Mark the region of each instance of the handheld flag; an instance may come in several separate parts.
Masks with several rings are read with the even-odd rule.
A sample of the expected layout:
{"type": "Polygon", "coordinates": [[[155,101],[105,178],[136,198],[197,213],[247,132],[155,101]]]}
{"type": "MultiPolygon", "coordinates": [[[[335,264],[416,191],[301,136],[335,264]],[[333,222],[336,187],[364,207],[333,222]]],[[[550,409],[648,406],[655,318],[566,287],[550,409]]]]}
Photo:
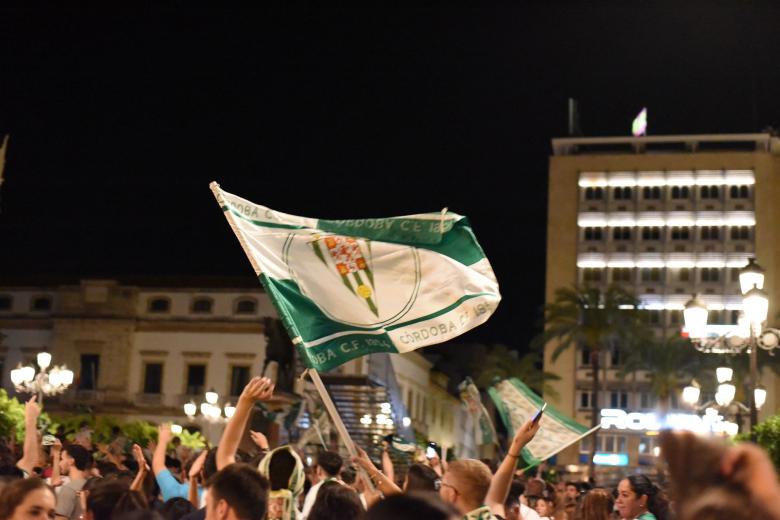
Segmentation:
{"type": "Polygon", "coordinates": [[[633,121],[632,124],[632,132],[633,136],[638,137],[642,135],[646,135],[647,129],[647,109],[643,108],[633,121]]]}
{"type": "Polygon", "coordinates": [[[473,419],[475,429],[476,441],[477,445],[485,445],[497,443],[498,440],[493,423],[481,400],[479,390],[473,382],[470,377],[467,377],[458,387],[460,394],[461,401],[469,412],[473,419]]]}
{"type": "MultiPolygon", "coordinates": [[[[540,420],[540,429],[531,442],[523,448],[522,453],[524,459],[530,464],[535,465],[549,458],[598,429],[599,427],[589,430],[563,414],[552,406],[548,404],[540,420]]],[[[517,378],[511,378],[502,381],[488,390],[511,437],[519,427],[530,417],[536,414],[544,401],[517,378]]]]}
{"type": "Polygon", "coordinates": [[[485,322],[495,310],[500,300],[498,285],[491,267],[475,237],[467,218],[451,213],[424,214],[400,217],[347,220],[324,220],[284,214],[222,191],[216,183],[211,183],[212,191],[275,307],[305,364],[319,371],[328,370],[352,359],[374,352],[401,353],[449,340],[485,322]]]}

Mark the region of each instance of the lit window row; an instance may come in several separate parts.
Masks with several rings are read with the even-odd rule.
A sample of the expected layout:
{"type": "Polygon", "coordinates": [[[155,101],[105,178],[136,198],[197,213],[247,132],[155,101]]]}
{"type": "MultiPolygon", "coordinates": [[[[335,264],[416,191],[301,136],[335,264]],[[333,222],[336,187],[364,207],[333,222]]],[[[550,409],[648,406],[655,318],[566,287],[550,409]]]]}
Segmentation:
{"type": "MultiPolygon", "coordinates": [[[[698,272],[695,276],[691,268],[683,268],[672,270],[667,274],[663,268],[640,268],[636,274],[633,268],[611,268],[608,273],[602,268],[582,268],[582,278],[584,282],[598,282],[607,281],[608,275],[611,282],[620,283],[632,283],[636,281],[650,283],[667,282],[665,281],[686,283],[696,280],[703,283],[711,283],[725,281],[727,275],[722,268],[705,267],[698,268],[698,272]]],[[[731,282],[738,282],[738,268],[731,268],[731,282]]]]}
{"type": "MultiPolygon", "coordinates": [[[[633,227],[627,226],[617,226],[611,228],[611,233],[605,231],[600,227],[584,227],[582,236],[585,241],[601,241],[608,237],[615,241],[630,241],[638,237],[645,241],[659,241],[664,235],[664,231],[658,226],[650,226],[642,227],[641,231],[633,232],[633,227]]],[[[733,240],[748,240],[751,236],[751,226],[728,226],[728,230],[721,233],[720,226],[700,226],[699,231],[700,240],[719,240],[727,237],[733,240]]],[[[672,240],[679,240],[686,241],[696,237],[696,232],[691,226],[673,226],[669,228],[668,238],[672,240]]]]}
{"type": "MultiPolygon", "coordinates": [[[[750,198],[750,190],[748,185],[733,185],[727,190],[721,190],[720,185],[705,185],[698,188],[699,199],[708,199],[717,200],[728,193],[728,198],[733,200],[750,198]]],[[[636,194],[644,200],[661,200],[665,198],[663,188],[658,186],[647,187],[637,188],[636,194]]],[[[588,201],[595,201],[606,200],[608,187],[584,187],[584,199],[588,201]]],[[[695,191],[689,186],[672,186],[667,193],[672,200],[688,200],[695,191]]],[[[631,201],[634,197],[634,189],[630,187],[612,187],[611,192],[612,200],[621,201],[631,201]]]]}
{"type": "Polygon", "coordinates": [[[637,172],[629,171],[603,172],[581,172],[578,183],[581,188],[594,187],[652,187],[675,186],[694,186],[753,185],[755,181],[754,171],[750,170],[675,170],[671,171],[641,171],[637,172]]]}
{"type": "Polygon", "coordinates": [[[751,211],[674,211],[672,212],[613,212],[609,213],[601,212],[581,212],[578,216],[578,227],[653,227],[676,226],[680,227],[693,226],[755,226],[755,213],[751,211]]]}

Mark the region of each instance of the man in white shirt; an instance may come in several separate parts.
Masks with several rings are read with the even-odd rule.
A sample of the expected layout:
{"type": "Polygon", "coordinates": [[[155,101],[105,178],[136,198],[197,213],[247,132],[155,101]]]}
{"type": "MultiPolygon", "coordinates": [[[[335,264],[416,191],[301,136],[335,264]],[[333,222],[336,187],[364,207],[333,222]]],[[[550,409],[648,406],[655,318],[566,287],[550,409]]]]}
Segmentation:
{"type": "Polygon", "coordinates": [[[315,501],[319,490],[323,483],[327,481],[337,480],[343,464],[343,459],[336,453],[328,451],[323,451],[317,457],[317,461],[314,470],[319,479],[318,483],[311,487],[305,498],[302,514],[303,520],[306,520],[315,501]]]}
{"type": "Polygon", "coordinates": [[[514,480],[510,488],[505,504],[505,508],[506,520],[540,520],[538,513],[532,508],[521,502],[520,497],[524,494],[525,488],[522,482],[518,480],[514,480]]]}

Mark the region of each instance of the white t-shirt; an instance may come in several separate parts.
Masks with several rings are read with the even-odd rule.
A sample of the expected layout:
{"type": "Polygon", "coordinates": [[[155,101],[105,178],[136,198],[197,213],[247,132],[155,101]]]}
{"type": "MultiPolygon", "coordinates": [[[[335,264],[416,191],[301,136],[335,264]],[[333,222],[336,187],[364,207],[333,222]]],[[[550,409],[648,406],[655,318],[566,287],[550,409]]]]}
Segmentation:
{"type": "Polygon", "coordinates": [[[326,480],[322,480],[311,487],[308,492],[305,498],[302,512],[302,516],[303,520],[306,520],[314,503],[316,500],[317,494],[320,488],[325,481],[326,480]]]}
{"type": "Polygon", "coordinates": [[[538,514],[535,510],[524,504],[520,503],[520,510],[521,516],[523,520],[542,520],[538,514]]]}

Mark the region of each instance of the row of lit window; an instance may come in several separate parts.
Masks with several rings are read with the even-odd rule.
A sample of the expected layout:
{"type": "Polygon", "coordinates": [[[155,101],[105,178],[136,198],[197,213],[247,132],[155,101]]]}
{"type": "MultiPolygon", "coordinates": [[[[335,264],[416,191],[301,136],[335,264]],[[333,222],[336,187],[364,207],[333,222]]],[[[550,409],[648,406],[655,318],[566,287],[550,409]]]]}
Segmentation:
{"type": "MultiPolygon", "coordinates": [[[[165,314],[170,313],[171,307],[171,299],[167,297],[153,297],[148,299],[147,306],[147,312],[154,314],[165,314]]],[[[197,297],[192,299],[190,306],[190,312],[194,314],[211,314],[213,311],[214,302],[212,298],[206,297],[197,297]]],[[[254,314],[257,309],[257,301],[253,298],[242,297],[235,300],[233,308],[234,314],[254,314]]]]}
{"type": "MultiPolygon", "coordinates": [[[[626,282],[631,284],[635,279],[634,269],[639,269],[639,282],[660,282],[665,280],[665,268],[610,268],[610,281],[615,282],[626,282]]],[[[726,273],[722,273],[724,268],[705,267],[697,269],[700,282],[719,282],[725,279],[726,273]]],[[[604,268],[582,268],[582,277],[584,282],[599,282],[606,281],[607,273],[604,268]]],[[[672,271],[675,275],[673,281],[682,282],[692,282],[692,268],[680,268],[672,271]]],[[[739,268],[731,268],[731,282],[739,282],[739,268]]]]}
{"type": "MultiPolygon", "coordinates": [[[[696,233],[688,226],[671,226],[669,233],[671,240],[690,240],[696,233]]],[[[729,226],[728,235],[724,232],[723,237],[729,236],[731,240],[746,240],[750,238],[750,226],[729,226]]],[[[630,241],[634,235],[632,227],[624,226],[612,227],[612,241],[630,241]]],[[[720,226],[700,226],[699,231],[700,240],[721,240],[720,226]]],[[[602,227],[585,227],[583,232],[584,240],[589,241],[602,241],[607,234],[602,227]]],[[[661,240],[662,234],[662,228],[655,226],[641,227],[641,238],[645,241],[654,241],[661,240]]]]}
{"type": "MultiPolygon", "coordinates": [[[[30,301],[29,310],[35,312],[47,312],[51,310],[52,306],[52,298],[49,296],[35,296],[30,301]]],[[[10,295],[0,295],[0,312],[12,310],[13,304],[13,297],[10,295]]]]}
{"type": "MultiPolygon", "coordinates": [[[[724,194],[726,189],[722,190],[720,186],[715,185],[711,186],[699,186],[699,197],[702,199],[720,199],[722,191],[724,194]]],[[[686,186],[674,186],[670,188],[669,193],[672,199],[679,200],[690,199],[694,190],[686,186]]],[[[634,188],[630,187],[612,187],[612,200],[632,200],[634,195],[634,188]]],[[[642,187],[641,192],[643,200],[658,200],[662,199],[664,188],[656,186],[654,187],[642,187]]],[[[750,195],[749,187],[744,185],[740,186],[733,185],[728,189],[729,199],[748,199],[750,195]]],[[[584,189],[584,195],[586,200],[604,200],[607,188],[599,187],[588,187],[584,189]]]]}

